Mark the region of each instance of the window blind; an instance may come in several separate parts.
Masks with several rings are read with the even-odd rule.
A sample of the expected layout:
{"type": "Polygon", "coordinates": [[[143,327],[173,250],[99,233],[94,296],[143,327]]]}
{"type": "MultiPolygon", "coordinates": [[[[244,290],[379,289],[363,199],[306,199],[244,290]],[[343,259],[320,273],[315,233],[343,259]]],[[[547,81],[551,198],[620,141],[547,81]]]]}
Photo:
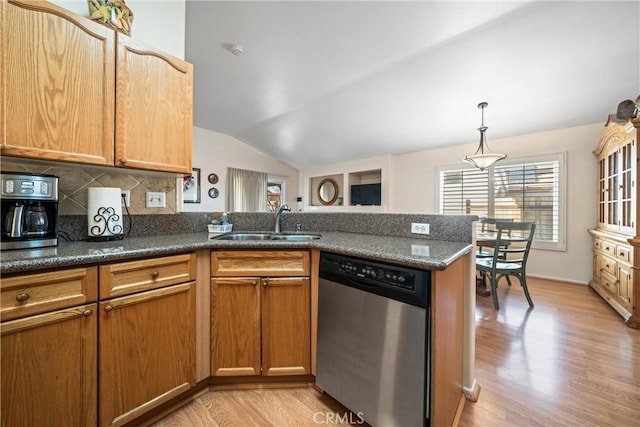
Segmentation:
{"type": "Polygon", "coordinates": [[[495,166],[494,171],[495,212],[494,217],[499,218],[512,218],[517,221],[536,221],[536,233],[535,237],[536,241],[557,242],[559,233],[559,161],[550,161],[548,162],[525,163],[505,166],[495,166]]]}
{"type": "Polygon", "coordinates": [[[537,247],[545,247],[551,249],[564,249],[563,226],[564,205],[561,201],[563,191],[561,167],[564,163],[564,155],[549,155],[532,160],[499,164],[483,171],[476,169],[439,170],[439,204],[441,214],[472,214],[482,217],[512,219],[516,221],[536,221],[536,233],[534,241],[538,243],[537,247]]]}

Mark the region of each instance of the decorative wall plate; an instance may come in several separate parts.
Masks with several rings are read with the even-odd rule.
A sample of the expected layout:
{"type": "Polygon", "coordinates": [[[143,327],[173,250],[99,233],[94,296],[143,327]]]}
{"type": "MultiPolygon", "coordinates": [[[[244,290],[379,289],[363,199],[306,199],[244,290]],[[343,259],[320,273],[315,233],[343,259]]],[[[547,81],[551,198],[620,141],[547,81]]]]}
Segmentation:
{"type": "Polygon", "coordinates": [[[213,184],[217,184],[219,180],[218,174],[212,173],[208,175],[208,179],[209,183],[213,184]]]}
{"type": "Polygon", "coordinates": [[[208,190],[208,193],[209,197],[213,198],[217,198],[219,196],[219,192],[217,188],[213,187],[212,188],[208,190]]]}

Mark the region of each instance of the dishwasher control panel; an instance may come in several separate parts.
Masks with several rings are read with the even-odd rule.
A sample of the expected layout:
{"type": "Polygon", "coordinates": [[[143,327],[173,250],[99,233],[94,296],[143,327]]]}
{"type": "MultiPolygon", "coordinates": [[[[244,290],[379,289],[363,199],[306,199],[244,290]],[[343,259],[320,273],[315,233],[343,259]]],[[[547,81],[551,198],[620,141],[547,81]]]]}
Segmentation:
{"type": "Polygon", "coordinates": [[[325,252],[321,252],[319,267],[319,278],[328,280],[365,291],[374,293],[397,300],[422,307],[428,306],[430,297],[431,271],[390,263],[325,252]]]}
{"type": "Polygon", "coordinates": [[[341,273],[369,279],[374,279],[379,283],[381,282],[385,284],[406,289],[411,291],[415,291],[416,279],[416,274],[409,271],[403,271],[387,266],[382,266],[363,262],[359,262],[351,260],[340,260],[338,270],[341,273]]]}

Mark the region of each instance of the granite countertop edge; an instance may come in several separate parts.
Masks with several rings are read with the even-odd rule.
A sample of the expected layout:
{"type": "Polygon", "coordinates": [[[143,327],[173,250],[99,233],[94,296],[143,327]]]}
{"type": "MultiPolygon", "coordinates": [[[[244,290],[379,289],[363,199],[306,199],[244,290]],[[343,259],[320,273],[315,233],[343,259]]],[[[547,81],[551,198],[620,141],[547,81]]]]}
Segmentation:
{"type": "Polygon", "coordinates": [[[102,242],[61,242],[57,247],[32,250],[6,251],[1,254],[0,271],[1,275],[65,267],[81,266],[140,258],[175,254],[204,249],[315,249],[374,260],[395,263],[430,270],[444,270],[455,261],[472,250],[471,243],[341,232],[319,232],[321,238],[310,242],[256,241],[234,241],[212,240],[208,233],[188,233],[184,234],[125,238],[121,240],[102,242]]]}

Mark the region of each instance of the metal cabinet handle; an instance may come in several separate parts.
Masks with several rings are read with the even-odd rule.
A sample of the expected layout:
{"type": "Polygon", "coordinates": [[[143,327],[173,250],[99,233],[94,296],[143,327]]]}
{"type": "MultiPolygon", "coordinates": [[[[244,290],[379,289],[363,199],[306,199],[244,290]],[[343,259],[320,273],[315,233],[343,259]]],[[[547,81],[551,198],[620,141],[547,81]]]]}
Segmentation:
{"type": "Polygon", "coordinates": [[[29,299],[29,297],[30,297],[28,293],[24,292],[16,296],[16,300],[19,302],[23,302],[29,299]]]}
{"type": "Polygon", "coordinates": [[[81,314],[85,317],[88,317],[92,315],[92,311],[93,310],[87,309],[81,314]]]}
{"type": "Polygon", "coordinates": [[[253,282],[253,286],[256,286],[258,284],[258,280],[254,280],[253,282]]]}
{"type": "Polygon", "coordinates": [[[120,163],[125,164],[126,164],[128,160],[125,158],[121,158],[120,161],[120,163]]]}
{"type": "Polygon", "coordinates": [[[104,307],[104,311],[106,312],[109,312],[113,310],[113,306],[112,305],[108,305],[104,307]]]}
{"type": "Polygon", "coordinates": [[[270,279],[271,278],[264,278],[262,283],[264,287],[267,287],[269,283],[270,279]]]}
{"type": "Polygon", "coordinates": [[[159,277],[159,272],[157,271],[153,271],[151,274],[152,278],[155,279],[159,277]]]}

